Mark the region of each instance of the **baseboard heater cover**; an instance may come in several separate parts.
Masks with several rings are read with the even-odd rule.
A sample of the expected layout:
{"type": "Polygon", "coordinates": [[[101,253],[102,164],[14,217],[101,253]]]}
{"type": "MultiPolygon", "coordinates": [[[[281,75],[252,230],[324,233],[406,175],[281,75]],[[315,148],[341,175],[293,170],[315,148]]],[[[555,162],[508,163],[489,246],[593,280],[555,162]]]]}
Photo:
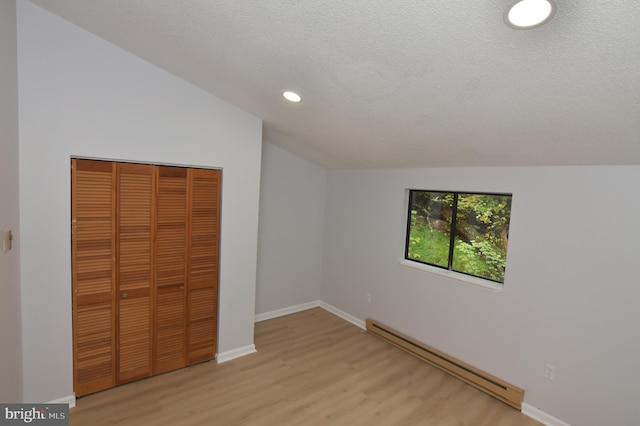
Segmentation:
{"type": "Polygon", "coordinates": [[[373,334],[409,353],[457,378],[470,385],[521,411],[524,394],[524,390],[508,383],[492,375],[463,362],[453,357],[390,328],[371,319],[366,319],[366,329],[373,334]]]}

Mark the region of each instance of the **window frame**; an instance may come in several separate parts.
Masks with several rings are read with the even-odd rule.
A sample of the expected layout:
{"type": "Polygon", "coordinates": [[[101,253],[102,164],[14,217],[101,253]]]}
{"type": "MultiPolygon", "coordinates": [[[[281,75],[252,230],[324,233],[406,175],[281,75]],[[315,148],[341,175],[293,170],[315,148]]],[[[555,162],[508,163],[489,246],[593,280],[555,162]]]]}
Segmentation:
{"type": "MultiPolygon", "coordinates": [[[[406,221],[403,253],[403,257],[400,262],[402,265],[428,272],[434,273],[464,282],[464,283],[476,285],[488,288],[492,290],[499,291],[503,289],[505,283],[499,281],[452,269],[453,267],[453,254],[455,246],[455,233],[454,229],[457,218],[457,204],[459,195],[477,195],[500,196],[509,196],[513,200],[513,194],[505,192],[456,191],[448,190],[407,189],[405,217],[406,221]],[[415,192],[424,192],[446,194],[453,194],[454,198],[452,209],[448,262],[447,267],[414,259],[409,257],[409,247],[410,243],[412,195],[415,192]]],[[[511,224],[511,213],[509,216],[509,227],[511,224]]]]}

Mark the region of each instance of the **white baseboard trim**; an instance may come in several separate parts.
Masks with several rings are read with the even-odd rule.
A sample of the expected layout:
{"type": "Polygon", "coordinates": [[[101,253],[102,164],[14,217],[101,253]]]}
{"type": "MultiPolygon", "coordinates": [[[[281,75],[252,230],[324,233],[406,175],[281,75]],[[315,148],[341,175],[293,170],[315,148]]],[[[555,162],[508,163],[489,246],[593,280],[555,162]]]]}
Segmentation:
{"type": "Polygon", "coordinates": [[[255,322],[259,322],[283,316],[295,313],[314,308],[320,306],[320,300],[315,301],[306,303],[286,308],[276,310],[260,314],[255,315],[255,322]]]}
{"type": "Polygon", "coordinates": [[[366,330],[365,321],[359,319],[327,303],[319,300],[294,306],[273,311],[255,315],[255,322],[259,322],[299,312],[317,307],[320,307],[345,320],[355,325],[364,330],[366,330]]]}
{"type": "Polygon", "coordinates": [[[74,408],[76,405],[76,398],[74,394],[60,398],[47,402],[47,404],[61,404],[65,403],[69,405],[69,408],[74,408]]]}
{"type": "Polygon", "coordinates": [[[366,330],[366,326],[365,321],[359,319],[321,300],[319,306],[324,309],[345,320],[351,323],[364,330],[366,330]]]}
{"type": "Polygon", "coordinates": [[[254,344],[228,351],[218,354],[216,358],[216,363],[220,364],[238,358],[258,352],[257,351],[254,344]]]}
{"type": "Polygon", "coordinates": [[[522,407],[522,413],[533,419],[538,421],[542,423],[546,426],[571,426],[571,425],[554,417],[531,405],[523,402],[522,407]]]}

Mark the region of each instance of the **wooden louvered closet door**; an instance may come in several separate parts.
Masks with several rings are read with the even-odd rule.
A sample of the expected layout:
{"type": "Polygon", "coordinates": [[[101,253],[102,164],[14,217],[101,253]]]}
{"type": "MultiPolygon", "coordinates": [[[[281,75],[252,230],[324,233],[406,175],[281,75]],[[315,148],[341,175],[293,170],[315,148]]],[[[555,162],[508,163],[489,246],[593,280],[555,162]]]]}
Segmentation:
{"type": "Polygon", "coordinates": [[[215,358],[216,349],[217,309],[218,285],[218,258],[220,193],[221,175],[220,170],[189,169],[189,180],[191,197],[190,216],[190,254],[188,260],[188,334],[189,338],[188,347],[188,360],[191,364],[215,358]]]}
{"type": "Polygon", "coordinates": [[[216,354],[218,287],[218,258],[221,175],[219,170],[210,170],[74,159],[72,163],[72,250],[74,353],[74,392],[79,396],[214,358],[216,354]]]}
{"type": "Polygon", "coordinates": [[[117,168],[118,174],[117,198],[118,202],[117,252],[118,292],[117,318],[118,326],[118,384],[135,380],[152,375],[152,284],[154,280],[154,266],[155,262],[153,246],[154,224],[154,170],[152,165],[130,164],[119,163],[117,168]]]}
{"type": "Polygon", "coordinates": [[[188,235],[187,210],[188,205],[187,198],[187,169],[175,167],[158,167],[157,214],[157,239],[156,297],[155,362],[154,373],[160,373],[186,366],[187,332],[187,323],[186,318],[187,302],[186,298],[187,288],[186,264],[188,259],[187,240],[188,235]]]}
{"type": "Polygon", "coordinates": [[[72,252],[74,347],[74,392],[79,396],[214,358],[216,353],[218,286],[218,259],[221,171],[74,159],[72,163],[72,252]]]}
{"type": "Polygon", "coordinates": [[[72,291],[74,346],[74,388],[77,395],[92,393],[115,385],[116,355],[115,334],[115,193],[115,163],[73,159],[72,164],[72,291]]]}

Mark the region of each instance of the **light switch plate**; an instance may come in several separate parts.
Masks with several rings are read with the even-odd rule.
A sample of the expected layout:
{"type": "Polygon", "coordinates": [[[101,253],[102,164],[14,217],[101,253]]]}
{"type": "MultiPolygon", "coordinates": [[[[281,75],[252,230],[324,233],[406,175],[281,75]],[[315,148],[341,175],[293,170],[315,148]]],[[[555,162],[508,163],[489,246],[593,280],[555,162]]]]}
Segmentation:
{"type": "Polygon", "coordinates": [[[10,250],[11,250],[12,244],[12,234],[11,230],[4,230],[3,233],[3,251],[6,252],[10,250]]]}

